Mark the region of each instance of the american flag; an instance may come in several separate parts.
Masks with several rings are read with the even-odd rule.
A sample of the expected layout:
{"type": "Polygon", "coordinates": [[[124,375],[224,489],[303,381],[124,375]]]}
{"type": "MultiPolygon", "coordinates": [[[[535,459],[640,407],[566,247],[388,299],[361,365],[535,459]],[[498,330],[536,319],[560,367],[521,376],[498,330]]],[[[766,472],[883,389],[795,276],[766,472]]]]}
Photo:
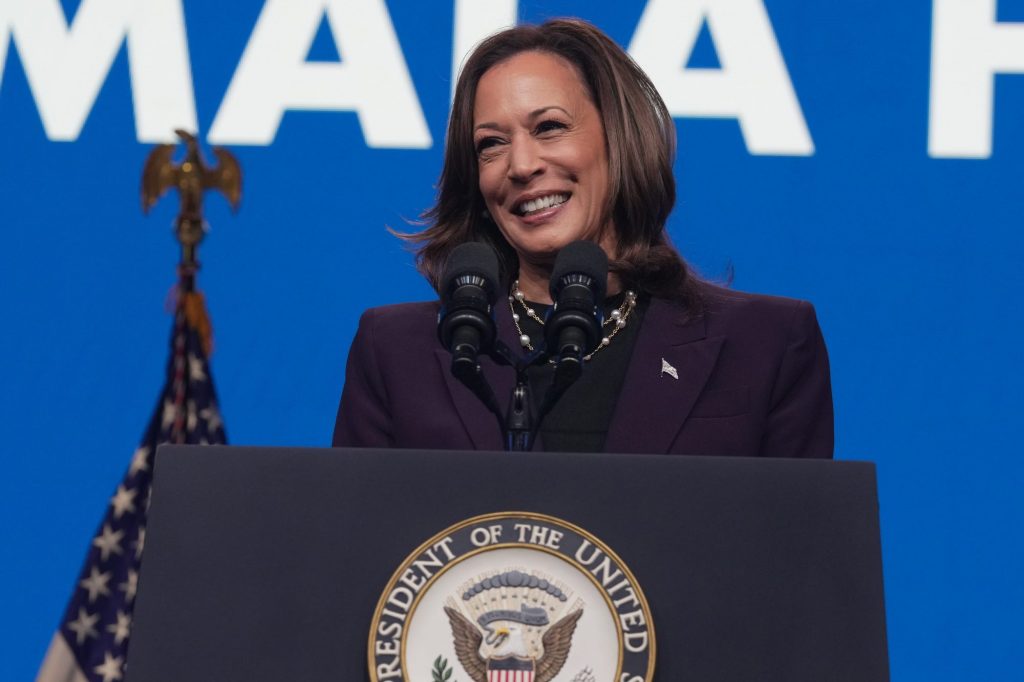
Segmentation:
{"type": "Polygon", "coordinates": [[[208,362],[210,330],[201,293],[191,290],[191,275],[184,276],[178,290],[165,385],[142,442],[135,452],[123,481],[119,484],[93,539],[72,597],[37,676],[37,682],[116,682],[123,679],[131,627],[134,601],[145,540],[146,518],[155,448],[162,443],[195,444],[223,444],[226,440],[208,362]]]}

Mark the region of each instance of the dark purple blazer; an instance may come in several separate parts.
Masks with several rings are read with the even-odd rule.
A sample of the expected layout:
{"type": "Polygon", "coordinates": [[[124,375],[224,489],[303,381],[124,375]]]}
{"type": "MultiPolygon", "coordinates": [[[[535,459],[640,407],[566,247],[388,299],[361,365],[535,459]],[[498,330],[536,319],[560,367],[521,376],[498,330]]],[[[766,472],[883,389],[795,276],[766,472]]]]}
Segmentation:
{"type": "MultiPolygon", "coordinates": [[[[646,311],[607,436],[606,452],[746,456],[831,457],[833,452],[833,412],[827,352],[812,306],[804,301],[737,292],[706,285],[706,313],[696,318],[672,302],[654,298],[646,311]],[[676,369],[678,379],[663,371],[663,362],[676,369]]],[[[495,418],[471,392],[449,374],[450,354],[441,348],[436,335],[437,302],[393,305],[365,311],[349,354],[346,377],[333,440],[335,446],[502,450],[503,443],[495,418]]],[[[514,382],[513,371],[484,359],[481,364],[502,406],[506,403],[514,382]]],[[[517,336],[507,305],[497,306],[498,334],[515,348],[517,336]]]]}

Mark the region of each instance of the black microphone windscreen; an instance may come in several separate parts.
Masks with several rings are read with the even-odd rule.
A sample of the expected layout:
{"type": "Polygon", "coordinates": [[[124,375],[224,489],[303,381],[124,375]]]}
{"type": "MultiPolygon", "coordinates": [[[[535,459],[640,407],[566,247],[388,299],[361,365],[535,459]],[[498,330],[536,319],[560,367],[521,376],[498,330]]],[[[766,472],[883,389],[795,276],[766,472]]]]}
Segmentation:
{"type": "Polygon", "coordinates": [[[445,287],[451,287],[456,280],[468,276],[474,276],[482,278],[486,283],[483,288],[487,291],[489,302],[493,305],[497,298],[499,274],[499,267],[496,252],[489,246],[480,242],[468,242],[459,245],[453,249],[449,256],[445,271],[443,282],[445,287]]]}
{"type": "Polygon", "coordinates": [[[557,301],[559,291],[563,285],[563,278],[569,275],[581,274],[591,278],[596,301],[600,304],[604,299],[606,293],[608,266],[608,258],[602,248],[593,242],[587,241],[575,241],[563,247],[556,257],[551,279],[550,288],[552,299],[557,301]]]}

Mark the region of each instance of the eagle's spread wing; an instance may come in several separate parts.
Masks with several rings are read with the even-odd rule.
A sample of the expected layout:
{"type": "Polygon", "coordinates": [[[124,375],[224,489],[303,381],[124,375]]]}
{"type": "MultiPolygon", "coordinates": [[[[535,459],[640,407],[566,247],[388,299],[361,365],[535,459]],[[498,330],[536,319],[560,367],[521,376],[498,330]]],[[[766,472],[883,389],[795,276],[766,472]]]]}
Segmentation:
{"type": "Polygon", "coordinates": [[[536,662],[535,676],[536,682],[548,682],[556,676],[565,664],[571,648],[572,638],[578,621],[583,613],[582,609],[578,609],[561,619],[547,630],[543,636],[542,641],[545,655],[536,662]]]}
{"type": "Polygon", "coordinates": [[[141,196],[143,211],[147,212],[167,190],[175,185],[177,168],[172,162],[172,156],[176,145],[168,144],[156,145],[145,161],[142,179],[141,196]]]}
{"type": "Polygon", "coordinates": [[[444,610],[448,616],[453,633],[455,650],[460,662],[465,670],[475,682],[487,682],[486,660],[480,655],[479,650],[483,637],[479,629],[463,615],[454,609],[446,606],[444,610]]]}
{"type": "Polygon", "coordinates": [[[241,168],[235,156],[227,150],[216,146],[212,151],[218,160],[218,164],[215,168],[204,171],[203,186],[218,189],[225,195],[233,209],[237,210],[241,197],[241,168]]]}

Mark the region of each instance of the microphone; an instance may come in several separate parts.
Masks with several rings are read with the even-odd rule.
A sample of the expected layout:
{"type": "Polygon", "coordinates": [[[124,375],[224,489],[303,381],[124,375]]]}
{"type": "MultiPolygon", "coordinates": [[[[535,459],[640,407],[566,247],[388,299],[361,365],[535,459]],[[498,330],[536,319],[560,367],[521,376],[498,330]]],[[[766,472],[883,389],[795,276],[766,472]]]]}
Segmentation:
{"type": "Polygon", "coordinates": [[[477,357],[481,351],[489,351],[495,339],[494,305],[497,298],[499,265],[496,254],[491,247],[479,242],[469,242],[457,246],[450,254],[442,282],[441,301],[442,305],[438,315],[438,336],[442,345],[452,353],[452,373],[460,379],[469,378],[476,374],[479,368],[477,357]]]}
{"type": "Polygon", "coordinates": [[[573,382],[582,373],[583,357],[596,349],[602,338],[603,306],[607,283],[608,262],[607,255],[597,244],[587,241],[576,241],[565,246],[556,257],[550,284],[550,293],[554,304],[544,325],[546,346],[556,361],[556,381],[573,382]]]}

